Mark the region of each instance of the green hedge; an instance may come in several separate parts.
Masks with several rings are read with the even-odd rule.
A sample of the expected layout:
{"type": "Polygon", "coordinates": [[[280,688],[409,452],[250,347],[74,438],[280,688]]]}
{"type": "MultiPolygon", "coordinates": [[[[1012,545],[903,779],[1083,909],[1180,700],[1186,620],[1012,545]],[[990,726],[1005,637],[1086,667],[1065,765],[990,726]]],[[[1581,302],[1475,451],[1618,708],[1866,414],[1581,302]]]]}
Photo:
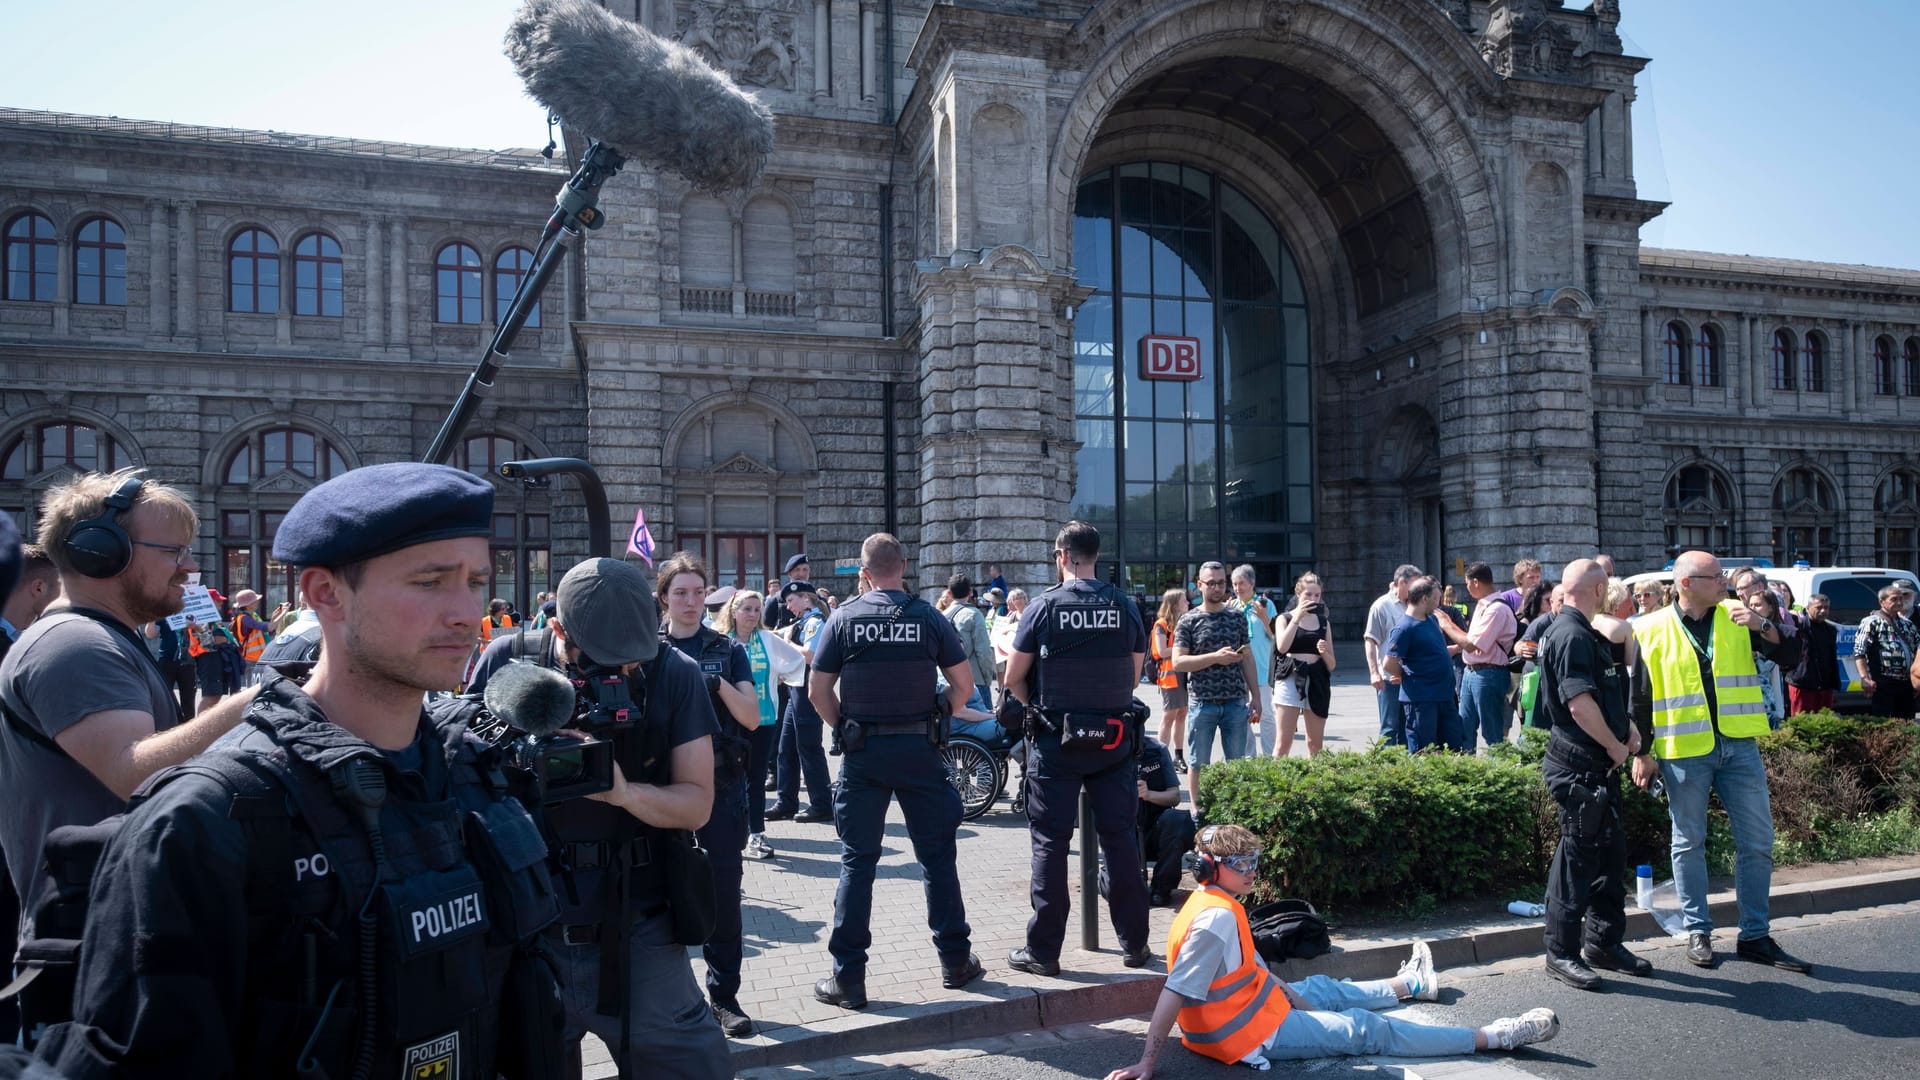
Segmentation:
{"type": "MultiPolygon", "coordinates": [[[[1438,901],[1471,896],[1517,895],[1543,882],[1558,832],[1558,812],[1539,775],[1546,734],[1528,729],[1521,744],[1478,757],[1429,752],[1410,756],[1401,748],[1377,746],[1367,752],[1325,754],[1315,759],[1245,759],[1206,769],[1200,785],[1206,821],[1244,824],[1262,838],[1263,856],[1255,900],[1302,896],[1326,908],[1385,906],[1417,911],[1438,901]]],[[[1776,860],[1784,862],[1920,849],[1920,728],[1907,721],[1849,718],[1822,713],[1796,717],[1760,741],[1769,774],[1777,832],[1776,860]]],[[[1653,864],[1664,877],[1669,859],[1670,821],[1665,804],[1628,784],[1625,814],[1630,860],[1653,864]]],[[[1731,835],[1716,801],[1709,833],[1709,863],[1716,873],[1731,870],[1731,835]]]]}

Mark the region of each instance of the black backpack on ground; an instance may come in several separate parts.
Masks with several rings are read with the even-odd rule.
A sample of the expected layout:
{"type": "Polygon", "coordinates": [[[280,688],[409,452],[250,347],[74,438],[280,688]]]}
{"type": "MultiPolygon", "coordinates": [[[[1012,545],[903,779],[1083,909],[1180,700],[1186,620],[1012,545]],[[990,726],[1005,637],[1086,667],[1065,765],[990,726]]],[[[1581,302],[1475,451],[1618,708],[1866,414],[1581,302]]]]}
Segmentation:
{"type": "Polygon", "coordinates": [[[1331,947],[1327,925],[1310,902],[1302,899],[1281,899],[1259,906],[1248,913],[1255,948],[1266,962],[1275,963],[1292,958],[1308,959],[1328,953],[1331,947]]]}

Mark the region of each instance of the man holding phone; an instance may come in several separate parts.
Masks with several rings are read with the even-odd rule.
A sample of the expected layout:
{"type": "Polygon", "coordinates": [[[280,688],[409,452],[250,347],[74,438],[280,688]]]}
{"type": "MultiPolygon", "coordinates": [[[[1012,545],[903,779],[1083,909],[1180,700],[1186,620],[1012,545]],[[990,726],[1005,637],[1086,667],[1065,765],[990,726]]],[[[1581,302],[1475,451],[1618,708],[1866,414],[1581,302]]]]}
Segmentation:
{"type": "Polygon", "coordinates": [[[1210,561],[1200,567],[1198,577],[1203,603],[1183,616],[1175,629],[1171,663],[1175,671],[1187,674],[1190,701],[1189,748],[1191,796],[1197,808],[1199,803],[1199,773],[1210,760],[1215,732],[1219,733],[1225,761],[1246,757],[1250,723],[1257,723],[1261,715],[1261,691],[1244,614],[1228,605],[1228,573],[1222,562],[1210,561]]]}

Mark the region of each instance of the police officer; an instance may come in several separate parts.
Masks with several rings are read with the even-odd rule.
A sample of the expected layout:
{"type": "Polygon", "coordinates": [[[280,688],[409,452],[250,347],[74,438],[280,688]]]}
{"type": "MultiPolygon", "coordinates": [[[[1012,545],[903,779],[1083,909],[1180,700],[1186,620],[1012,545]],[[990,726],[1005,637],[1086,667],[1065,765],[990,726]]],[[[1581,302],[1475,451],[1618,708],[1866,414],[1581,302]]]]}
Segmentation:
{"type": "Polygon", "coordinates": [[[947,714],[964,705],[973,691],[969,663],[952,624],[931,605],[904,591],[905,556],[899,541],[889,533],[875,533],[862,543],[860,576],[868,591],[837,609],[821,631],[808,692],[812,705],[838,734],[845,756],[833,806],[843,849],[830,946],[834,973],[814,985],[815,999],[852,1010],[866,1007],[865,980],[873,884],[889,802],[899,799],[912,845],[924,872],[929,924],[940,960],[945,988],[961,988],[984,972],[973,953],[956,868],[956,834],[962,818],[961,800],[948,779],[939,749],[947,714]],[[945,710],[936,707],[936,667],[948,680],[945,710]]]}
{"type": "Polygon", "coordinates": [[[1640,750],[1640,737],[1629,716],[1624,658],[1591,623],[1604,607],[1608,576],[1598,562],[1582,559],[1569,564],[1563,578],[1565,605],[1541,638],[1538,709],[1552,729],[1543,766],[1545,783],[1561,809],[1560,836],[1550,870],[1546,907],[1546,968],[1551,975],[1578,989],[1594,989],[1602,982],[1594,967],[1638,976],[1650,974],[1653,965],[1624,947],[1627,854],[1620,799],[1621,768],[1640,750]]]}
{"type": "Polygon", "coordinates": [[[1067,858],[1082,788],[1091,802],[1100,847],[1111,873],[1109,909],[1129,967],[1142,967],[1152,959],[1148,939],[1148,894],[1142,878],[1135,834],[1137,795],[1135,760],[1142,735],[1133,712],[1132,689],[1139,681],[1148,642],[1133,605],[1118,588],[1093,578],[1101,538],[1095,526],[1075,519],[1059,530],[1053,552],[1063,581],[1032,602],[1022,618],[1009,659],[1006,686],[1028,709],[1027,811],[1032,841],[1031,891],[1032,909],[1025,946],[1012,950],[1008,961],[1014,969],[1049,976],[1057,975],[1068,915],[1067,858]]]}
{"type": "Polygon", "coordinates": [[[68,1077],[391,1076],[465,1078],[546,1074],[555,1046],[518,1045],[528,1060],[509,1059],[507,1038],[544,999],[551,1031],[556,988],[517,1001],[510,992],[530,970],[524,952],[558,911],[552,884],[538,858],[540,835],[527,812],[488,777],[475,742],[460,726],[436,727],[424,715],[422,693],[454,687],[461,677],[485,600],[494,489],[484,479],[444,466],[401,463],[352,470],[311,490],[288,512],[275,538],[273,557],[300,569],[300,587],[323,627],[325,648],[304,689],[280,677],[266,682],[237,727],[198,758],[146,784],[98,863],[83,940],[73,1021],[49,1028],[40,1053],[68,1077]]]}

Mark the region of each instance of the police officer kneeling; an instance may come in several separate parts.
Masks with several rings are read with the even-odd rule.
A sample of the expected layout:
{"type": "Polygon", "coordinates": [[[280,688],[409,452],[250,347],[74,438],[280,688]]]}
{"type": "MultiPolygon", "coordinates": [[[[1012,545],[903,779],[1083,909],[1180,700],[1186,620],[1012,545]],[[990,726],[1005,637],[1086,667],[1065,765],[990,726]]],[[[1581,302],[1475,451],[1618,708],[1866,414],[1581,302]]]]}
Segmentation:
{"type": "Polygon", "coordinates": [[[1053,552],[1063,581],[1032,602],[1022,617],[1009,658],[1006,681],[1009,692],[1028,707],[1027,811],[1032,841],[1030,918],[1026,946],[1011,951],[1009,962],[1016,970],[1057,976],[1068,914],[1067,857],[1082,787],[1091,801],[1099,844],[1109,872],[1109,910],[1129,968],[1150,963],[1147,889],[1141,873],[1135,834],[1137,795],[1135,760],[1141,745],[1141,718],[1133,715],[1132,689],[1139,681],[1148,643],[1134,604],[1116,587],[1092,579],[1101,541],[1096,527],[1076,519],[1058,533],[1053,552]]]}
{"type": "Polygon", "coordinates": [[[1653,965],[1624,947],[1627,856],[1620,801],[1621,768],[1640,748],[1639,734],[1628,718],[1626,673],[1610,642],[1590,623],[1604,605],[1608,576],[1597,562],[1579,559],[1568,566],[1562,581],[1566,604],[1540,642],[1540,708],[1552,727],[1543,767],[1545,783],[1561,809],[1560,835],[1550,870],[1546,906],[1546,968],[1551,975],[1579,989],[1594,989],[1602,982],[1594,967],[1640,976],[1650,974],[1653,965]]]}
{"type": "Polygon", "coordinates": [[[973,691],[969,662],[953,625],[937,609],[904,590],[905,557],[898,539],[878,532],[862,543],[860,578],[864,593],[839,607],[820,631],[807,697],[837,734],[845,756],[833,809],[843,848],[830,948],[834,973],[814,986],[816,1000],[854,1010],[868,1003],[865,984],[873,885],[889,802],[898,797],[912,845],[924,872],[929,924],[947,988],[961,988],[984,972],[973,953],[956,868],[956,834],[962,819],[961,799],[949,780],[940,751],[948,714],[964,705],[973,691]],[[936,666],[949,680],[945,709],[936,707],[936,666]]]}
{"type": "Polygon", "coordinates": [[[492,782],[463,726],[433,726],[424,713],[421,693],[457,685],[479,625],[490,563],[491,484],[453,467],[401,463],[352,470],[310,491],[287,513],[274,542],[274,558],[300,568],[300,590],[321,623],[325,649],[304,688],[277,676],[265,683],[240,724],[200,757],[149,780],[99,858],[81,950],[74,1020],[49,1028],[39,1052],[67,1077],[386,1076],[464,1078],[548,1075],[556,1043],[535,1046],[505,1036],[541,1009],[548,1040],[557,1033],[558,999],[551,981],[521,1001],[508,992],[544,966],[524,952],[558,911],[537,829],[525,810],[492,782]]]}

